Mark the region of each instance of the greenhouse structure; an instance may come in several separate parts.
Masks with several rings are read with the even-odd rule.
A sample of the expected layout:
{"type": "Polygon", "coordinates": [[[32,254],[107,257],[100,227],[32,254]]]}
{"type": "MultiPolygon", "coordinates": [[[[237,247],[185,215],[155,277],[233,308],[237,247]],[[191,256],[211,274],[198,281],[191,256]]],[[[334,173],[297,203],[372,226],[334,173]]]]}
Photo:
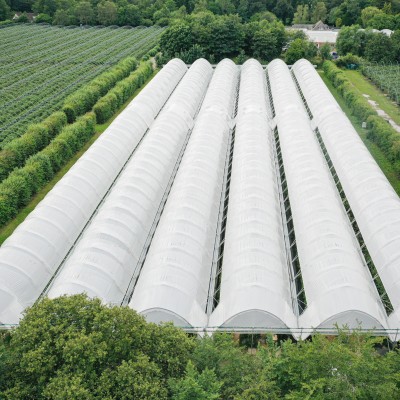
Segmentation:
{"type": "Polygon", "coordinates": [[[52,298],[80,293],[99,298],[106,304],[128,306],[155,323],[170,321],[188,331],[202,334],[222,330],[240,333],[280,333],[303,339],[315,331],[333,335],[341,325],[400,340],[400,200],[347,118],[312,65],[306,60],[297,61],[290,70],[282,60],[274,60],[264,69],[258,61],[249,60],[241,67],[226,59],[214,68],[202,58],[189,67],[176,58],[165,66],[114,121],[5,242],[0,249],[0,328],[18,324],[24,309],[46,296],[52,298]]]}

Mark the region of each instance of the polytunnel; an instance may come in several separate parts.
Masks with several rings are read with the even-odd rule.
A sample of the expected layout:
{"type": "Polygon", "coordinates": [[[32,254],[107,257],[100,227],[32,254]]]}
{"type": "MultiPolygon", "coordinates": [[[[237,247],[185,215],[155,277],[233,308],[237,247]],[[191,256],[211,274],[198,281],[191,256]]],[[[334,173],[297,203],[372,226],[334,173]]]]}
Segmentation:
{"type": "Polygon", "coordinates": [[[305,60],[300,60],[294,65],[293,70],[313,116],[313,125],[318,128],[345,193],[369,253],[394,309],[394,313],[390,317],[389,322],[392,328],[398,328],[400,321],[400,202],[399,198],[349,121],[311,64],[305,60]]]}
{"type": "Polygon", "coordinates": [[[229,60],[224,60],[217,65],[190,139],[147,256],[140,276],[129,305],[152,322],[173,321],[177,326],[192,327],[203,327],[207,325],[206,309],[220,205],[223,194],[223,186],[224,168],[227,154],[228,138],[236,101],[238,70],[235,64],[229,60]]]}
{"type": "Polygon", "coordinates": [[[337,325],[390,334],[400,329],[400,200],[309,61],[298,61],[291,70],[280,60],[271,61],[266,72],[257,61],[251,60],[239,67],[229,60],[222,61],[214,70],[206,60],[198,60],[189,69],[180,59],[169,62],[114,121],[0,248],[0,325],[18,323],[23,310],[45,294],[52,298],[65,294],[86,293],[108,304],[128,305],[153,322],[171,321],[191,332],[212,332],[216,331],[284,333],[303,338],[315,330],[334,335],[337,325]],[[386,295],[394,310],[390,315],[386,295]]]}
{"type": "Polygon", "coordinates": [[[122,304],[131,279],[138,265],[140,257],[153,224],[188,133],[193,125],[193,120],[204,96],[212,71],[210,64],[206,60],[201,59],[195,62],[183,78],[130,161],[88,227],[51,287],[48,296],[52,298],[65,294],[86,293],[90,296],[101,298],[106,303],[122,304]]]}
{"type": "Polygon", "coordinates": [[[187,68],[181,60],[176,59],[169,62],[152,81],[115,120],[109,127],[40,203],[35,209],[5,242],[0,249],[0,324],[17,324],[23,310],[34,303],[40,295],[78,237],[85,225],[130,155],[136,147],[148,128],[148,124],[152,121],[185,73],[187,68]],[[140,108],[140,112],[136,111],[136,107],[140,108]]]}
{"type": "Polygon", "coordinates": [[[358,328],[361,323],[364,329],[388,328],[382,303],[367,268],[363,263],[356,239],[341,203],[339,196],[316,138],[313,132],[304,106],[287,66],[280,60],[273,60],[267,68],[275,112],[275,116],[283,158],[284,169],[287,182],[296,239],[296,243],[307,305],[305,310],[299,317],[299,328],[331,328],[335,331],[334,324],[345,325],[352,329],[358,328]]]}
{"type": "Polygon", "coordinates": [[[260,63],[254,60],[249,60],[242,66],[236,129],[234,153],[230,186],[220,289],[219,303],[210,318],[209,326],[214,327],[245,329],[250,327],[269,329],[285,328],[297,326],[296,318],[293,311],[284,241],[277,180],[273,157],[273,138],[268,117],[265,73],[260,63]]]}

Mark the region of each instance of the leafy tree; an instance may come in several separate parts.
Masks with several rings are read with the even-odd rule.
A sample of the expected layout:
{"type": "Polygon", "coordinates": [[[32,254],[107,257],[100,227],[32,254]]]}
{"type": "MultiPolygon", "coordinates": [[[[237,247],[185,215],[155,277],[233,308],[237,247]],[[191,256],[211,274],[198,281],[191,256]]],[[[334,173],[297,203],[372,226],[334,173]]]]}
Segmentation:
{"type": "Polygon", "coordinates": [[[344,55],[348,53],[351,53],[355,55],[362,56],[364,55],[365,47],[367,38],[372,33],[360,30],[360,26],[355,25],[348,27],[343,27],[340,31],[337,38],[336,45],[339,54],[344,55]]]}
{"type": "Polygon", "coordinates": [[[51,24],[52,22],[52,17],[50,15],[43,13],[42,13],[38,15],[35,20],[35,23],[46,23],[51,24]]]}
{"type": "Polygon", "coordinates": [[[72,22],[72,18],[68,11],[64,9],[58,9],[55,13],[53,19],[53,25],[65,25],[63,26],[70,25],[72,22]]]}
{"type": "Polygon", "coordinates": [[[237,12],[245,21],[249,19],[250,15],[249,10],[249,0],[239,0],[239,3],[237,8],[237,12]]]}
{"type": "Polygon", "coordinates": [[[80,24],[90,24],[94,19],[94,12],[91,3],[88,1],[81,1],[76,5],[75,10],[75,16],[80,24]]]}
{"type": "Polygon", "coordinates": [[[373,17],[379,14],[383,14],[382,10],[381,10],[376,7],[372,6],[368,6],[361,11],[361,18],[362,24],[364,28],[372,26],[370,25],[370,21],[374,18],[373,17]]]}
{"type": "Polygon", "coordinates": [[[118,24],[121,25],[126,25],[137,26],[141,25],[142,18],[142,14],[140,9],[137,5],[133,4],[128,4],[126,5],[118,8],[118,24]]]}
{"type": "Polygon", "coordinates": [[[115,23],[117,19],[117,6],[111,1],[106,1],[99,3],[97,6],[97,19],[100,24],[105,25],[111,25],[115,23]]]}
{"type": "Polygon", "coordinates": [[[251,383],[256,381],[261,367],[260,359],[256,358],[249,354],[234,341],[232,335],[221,333],[215,333],[211,338],[206,337],[197,342],[197,345],[192,355],[192,360],[198,371],[202,372],[207,369],[212,370],[213,368],[218,381],[223,383],[221,390],[221,398],[226,399],[230,399],[241,393],[249,387],[251,383]]]}
{"type": "Polygon", "coordinates": [[[377,62],[392,63],[395,58],[395,49],[393,48],[391,39],[384,34],[378,33],[370,36],[367,42],[365,53],[365,57],[370,61],[377,62]]]}
{"type": "Polygon", "coordinates": [[[290,1],[288,0],[277,0],[276,4],[272,11],[274,14],[286,24],[289,24],[293,17],[293,8],[290,1]]]}
{"type": "Polygon", "coordinates": [[[52,16],[54,15],[58,7],[57,1],[55,0],[35,0],[35,1],[32,7],[33,11],[37,13],[44,13],[49,15],[52,16]]]}
{"type": "Polygon", "coordinates": [[[29,20],[28,16],[26,12],[25,12],[21,14],[15,22],[20,23],[28,23],[29,21],[29,20]]]}
{"type": "Polygon", "coordinates": [[[305,24],[309,22],[309,9],[308,5],[298,5],[296,11],[294,15],[293,22],[295,24],[305,24]]]}
{"type": "Polygon", "coordinates": [[[220,398],[220,391],[223,383],[218,382],[217,378],[213,370],[206,368],[200,373],[195,369],[195,367],[191,361],[189,361],[186,368],[185,376],[179,380],[175,379],[170,380],[169,385],[172,392],[173,399],[178,400],[215,400],[220,398]]]}
{"type": "Polygon", "coordinates": [[[18,328],[11,332],[7,341],[3,340],[4,349],[0,348],[3,364],[0,370],[4,373],[0,382],[0,397],[6,399],[79,399],[103,399],[108,398],[129,399],[129,393],[135,393],[137,399],[162,399],[166,397],[167,379],[182,377],[194,344],[183,332],[169,325],[163,326],[147,324],[143,318],[127,307],[108,307],[101,304],[100,300],[89,300],[84,294],[52,300],[45,299],[27,311],[18,328]]]}
{"type": "Polygon", "coordinates": [[[8,4],[11,9],[16,11],[27,12],[31,12],[34,1],[35,0],[11,0],[8,4]]]}
{"type": "Polygon", "coordinates": [[[313,8],[311,16],[311,22],[315,23],[319,21],[325,22],[325,21],[327,17],[327,8],[324,2],[317,2],[313,8]]]}
{"type": "Polygon", "coordinates": [[[398,63],[400,63],[400,30],[396,30],[391,36],[391,41],[393,49],[394,55],[394,60],[398,63]]]}
{"type": "Polygon", "coordinates": [[[168,57],[174,57],[175,55],[190,49],[194,43],[191,26],[181,23],[172,26],[167,29],[162,35],[160,41],[160,48],[163,53],[168,57]]]}
{"type": "Polygon", "coordinates": [[[329,44],[328,43],[324,43],[319,49],[319,53],[322,59],[325,60],[331,60],[332,58],[331,52],[331,48],[329,44]]]}
{"type": "Polygon", "coordinates": [[[332,341],[321,335],[314,335],[311,341],[300,342],[296,344],[289,341],[284,342],[279,346],[271,346],[261,349],[259,353],[263,364],[263,380],[275,382],[283,396],[288,399],[299,399],[311,398],[328,400],[345,399],[382,399],[397,398],[399,394],[399,377],[395,368],[399,361],[397,352],[383,357],[378,354],[373,346],[382,339],[372,338],[357,332],[351,334],[345,331],[339,332],[339,336],[332,341]]]}
{"type": "Polygon", "coordinates": [[[275,23],[273,24],[261,24],[261,28],[256,31],[252,39],[252,44],[253,56],[262,60],[266,61],[270,61],[277,57],[281,54],[282,50],[285,40],[285,30],[283,24],[279,23],[275,23]]]}
{"type": "Polygon", "coordinates": [[[208,49],[209,53],[214,55],[217,61],[218,61],[226,57],[229,57],[237,55],[242,47],[244,42],[244,31],[239,16],[236,15],[224,16],[217,17],[211,27],[211,34],[212,40],[209,45],[208,49]]]}
{"type": "Polygon", "coordinates": [[[369,20],[369,25],[367,25],[371,28],[380,30],[385,29],[394,29],[395,27],[395,21],[394,16],[383,13],[378,13],[369,20]]]}
{"type": "Polygon", "coordinates": [[[0,21],[6,20],[10,18],[11,16],[11,11],[9,6],[6,2],[5,0],[0,0],[0,21]]]}
{"type": "Polygon", "coordinates": [[[286,52],[285,56],[285,60],[287,64],[294,64],[298,60],[303,58],[308,59],[315,57],[317,53],[317,49],[314,44],[303,39],[296,39],[290,43],[289,47],[286,52]]]}

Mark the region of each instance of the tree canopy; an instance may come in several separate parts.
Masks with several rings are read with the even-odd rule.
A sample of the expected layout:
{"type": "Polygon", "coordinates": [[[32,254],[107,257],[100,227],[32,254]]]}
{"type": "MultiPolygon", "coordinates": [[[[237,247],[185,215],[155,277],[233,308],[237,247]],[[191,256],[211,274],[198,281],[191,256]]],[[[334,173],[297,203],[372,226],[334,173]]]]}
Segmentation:
{"type": "Polygon", "coordinates": [[[296,343],[291,340],[274,341],[271,335],[250,335],[252,340],[236,340],[232,334],[216,333],[211,337],[196,338],[171,325],[157,325],[149,323],[128,307],[111,307],[102,305],[99,299],[89,299],[83,294],[51,300],[45,299],[27,311],[19,326],[11,331],[0,331],[0,399],[102,400],[159,399],[193,400],[228,399],[242,400],[309,399],[387,399],[400,397],[400,358],[397,350],[388,351],[381,338],[374,338],[359,332],[338,331],[338,337],[313,336],[311,340],[296,343]],[[240,343],[259,345],[257,352],[249,352],[240,343]]]}

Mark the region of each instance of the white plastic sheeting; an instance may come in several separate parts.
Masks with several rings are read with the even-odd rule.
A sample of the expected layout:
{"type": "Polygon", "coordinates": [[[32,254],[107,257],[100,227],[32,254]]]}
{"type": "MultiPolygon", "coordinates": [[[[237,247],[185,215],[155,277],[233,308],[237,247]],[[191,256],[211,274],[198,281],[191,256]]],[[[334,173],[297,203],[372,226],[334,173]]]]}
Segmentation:
{"type": "Polygon", "coordinates": [[[208,90],[165,207],[140,276],[129,305],[153,322],[172,321],[179,326],[188,326],[201,327],[207,325],[206,307],[217,227],[227,149],[228,136],[235,105],[238,68],[231,60],[224,60],[218,64],[208,90]]]}
{"type": "Polygon", "coordinates": [[[299,327],[334,328],[334,323],[347,324],[351,328],[357,328],[361,322],[363,328],[367,329],[387,327],[384,310],[378,294],[367,269],[363,264],[357,248],[356,240],[342,206],[332,179],[315,136],[311,129],[308,116],[286,65],[280,60],[275,60],[268,65],[268,70],[286,176],[296,237],[296,242],[308,308],[299,318],[299,327]]]}
{"type": "Polygon", "coordinates": [[[311,64],[305,60],[301,60],[295,63],[293,70],[299,84],[313,115],[313,124],[318,128],[341,183],[371,257],[395,310],[390,322],[393,328],[398,328],[400,323],[400,200],[382,172],[359,137],[357,133],[311,64]]]}
{"type": "Polygon", "coordinates": [[[176,59],[169,62],[152,81],[119,116],[36,208],[3,245],[0,250],[0,323],[8,324],[17,323],[23,310],[37,299],[60,264],[124,164],[163,105],[187,70],[185,63],[176,59]]]}
{"type": "Polygon", "coordinates": [[[212,68],[206,60],[200,59],[193,64],[176,89],[121,175],[115,185],[86,230],[49,291],[48,296],[52,298],[65,294],[86,293],[90,296],[101,298],[106,303],[121,303],[129,284],[162,200],[186,137],[193,124],[193,119],[205,94],[207,86],[212,74],[212,68]]]}
{"type": "Polygon", "coordinates": [[[219,305],[211,315],[209,325],[213,327],[231,327],[240,328],[257,327],[284,328],[297,326],[297,321],[293,312],[288,273],[288,265],[286,261],[275,168],[272,154],[273,138],[269,125],[267,113],[265,72],[258,61],[249,60],[242,67],[234,151],[230,189],[219,305]]]}

